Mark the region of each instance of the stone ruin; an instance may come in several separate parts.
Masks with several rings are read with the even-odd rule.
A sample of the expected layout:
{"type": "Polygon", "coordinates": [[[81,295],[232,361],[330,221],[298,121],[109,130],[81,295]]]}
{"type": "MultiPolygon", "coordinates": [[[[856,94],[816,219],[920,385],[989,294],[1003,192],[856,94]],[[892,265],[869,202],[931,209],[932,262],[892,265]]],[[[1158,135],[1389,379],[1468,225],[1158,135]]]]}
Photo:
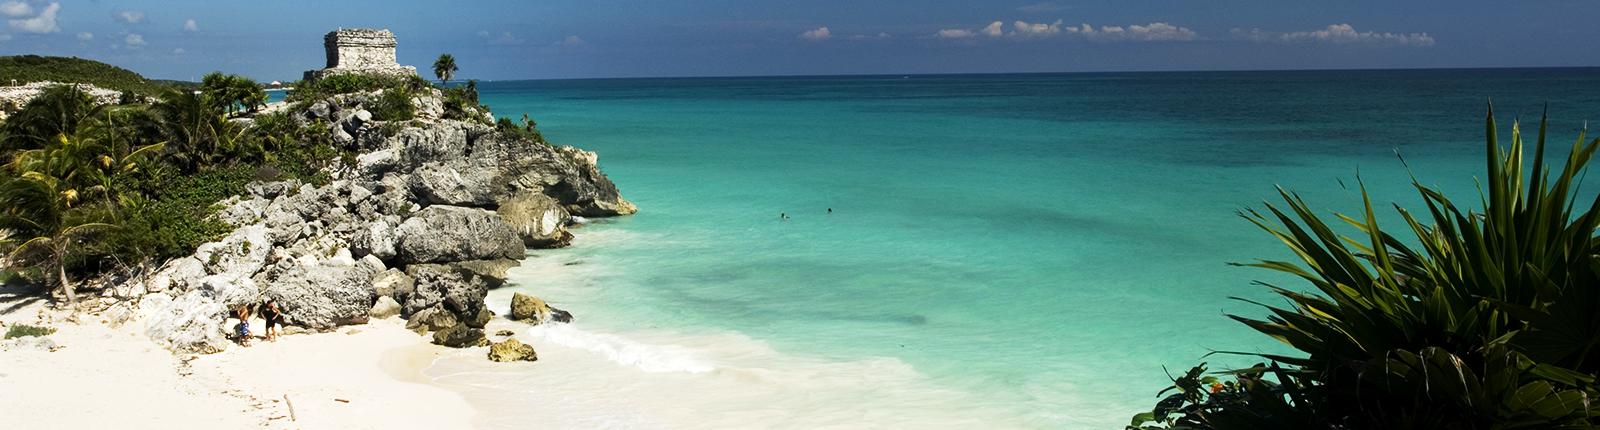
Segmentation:
{"type": "Polygon", "coordinates": [[[396,58],[396,39],[393,33],[386,29],[339,29],[325,35],[324,40],[327,61],[326,68],[305,72],[304,79],[309,81],[340,74],[365,74],[399,76],[413,76],[417,74],[415,67],[398,65],[396,58]]]}

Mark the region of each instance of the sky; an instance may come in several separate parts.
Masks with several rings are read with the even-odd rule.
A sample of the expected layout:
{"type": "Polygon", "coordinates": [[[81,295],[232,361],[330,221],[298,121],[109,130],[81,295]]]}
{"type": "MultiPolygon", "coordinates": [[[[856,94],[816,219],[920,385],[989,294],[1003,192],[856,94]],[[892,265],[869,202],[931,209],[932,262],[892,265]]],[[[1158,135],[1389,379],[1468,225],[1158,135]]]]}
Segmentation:
{"type": "Polygon", "coordinates": [[[0,0],[0,55],[27,54],[74,56],[104,61],[156,78],[194,80],[211,70],[242,74],[262,80],[296,80],[303,71],[323,67],[322,35],[337,28],[387,28],[397,33],[399,62],[425,70],[440,53],[454,54],[462,77],[490,80],[568,78],[868,74],[1480,67],[1600,66],[1600,0],[1352,0],[1330,1],[1280,0],[551,0],[530,1],[486,0],[428,1],[384,0],[170,0],[152,1],[71,0],[0,0]]]}

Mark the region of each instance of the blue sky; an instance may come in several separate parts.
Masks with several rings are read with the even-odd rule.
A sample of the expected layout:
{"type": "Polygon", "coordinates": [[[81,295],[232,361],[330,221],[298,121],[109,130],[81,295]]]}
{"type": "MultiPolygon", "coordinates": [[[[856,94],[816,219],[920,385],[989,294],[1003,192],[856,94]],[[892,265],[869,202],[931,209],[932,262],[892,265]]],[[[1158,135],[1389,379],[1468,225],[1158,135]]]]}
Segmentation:
{"type": "Polygon", "coordinates": [[[155,77],[191,80],[214,69],[264,79],[295,80],[303,70],[322,67],[321,35],[338,27],[388,27],[400,37],[400,62],[425,68],[440,52],[455,54],[463,76],[484,79],[686,76],[1187,70],[1561,66],[1599,66],[1600,0],[1384,0],[1307,1],[1299,0],[880,0],[518,1],[286,0],[236,1],[0,0],[0,54],[39,54],[77,56],[105,61],[155,77]]]}

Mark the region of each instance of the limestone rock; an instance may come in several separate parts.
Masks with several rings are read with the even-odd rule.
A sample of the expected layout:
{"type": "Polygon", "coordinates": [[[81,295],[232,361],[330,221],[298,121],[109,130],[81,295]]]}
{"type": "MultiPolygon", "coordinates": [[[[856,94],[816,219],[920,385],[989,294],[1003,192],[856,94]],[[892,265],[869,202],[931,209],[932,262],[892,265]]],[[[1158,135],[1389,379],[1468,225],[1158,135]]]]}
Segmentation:
{"type": "Polygon", "coordinates": [[[570,221],[570,216],[565,207],[553,198],[546,195],[524,191],[502,202],[497,212],[519,235],[528,248],[557,248],[569,245],[572,237],[564,228],[570,221]]]}
{"type": "Polygon", "coordinates": [[[194,257],[204,264],[207,273],[213,275],[225,275],[241,277],[251,276],[262,268],[272,250],[272,244],[267,237],[268,229],[259,225],[253,225],[236,230],[219,241],[203,244],[198,247],[194,257]]]}
{"type": "Polygon", "coordinates": [[[445,310],[441,308],[434,307],[425,309],[411,315],[407,321],[406,328],[414,330],[418,330],[422,332],[443,330],[457,325],[459,321],[454,313],[445,310]]]}
{"type": "Polygon", "coordinates": [[[170,290],[180,292],[184,292],[199,284],[199,280],[207,275],[205,267],[199,260],[192,257],[184,257],[175,259],[169,261],[145,282],[145,288],[147,292],[158,293],[170,290]]]}
{"type": "MultiPolygon", "coordinates": [[[[145,333],[158,343],[176,352],[213,353],[222,351],[229,345],[223,321],[233,307],[257,302],[260,293],[252,279],[215,275],[204,278],[200,286],[169,301],[160,301],[149,304],[160,308],[147,311],[145,333]]],[[[145,303],[141,302],[141,308],[146,307],[145,303]]]]}
{"type": "Polygon", "coordinates": [[[464,322],[470,327],[480,329],[485,328],[489,321],[492,319],[493,313],[485,308],[480,308],[476,314],[470,319],[464,322]]]}
{"type": "Polygon", "coordinates": [[[450,265],[422,264],[408,266],[405,273],[414,280],[413,290],[408,294],[401,294],[397,292],[405,315],[411,315],[424,309],[439,307],[464,318],[476,315],[479,309],[483,308],[483,298],[487,293],[491,281],[470,271],[450,265]]]}
{"type": "Polygon", "coordinates": [[[383,319],[399,315],[401,308],[400,304],[391,297],[387,295],[383,295],[378,297],[376,302],[368,313],[369,317],[375,319],[383,319]]]}
{"type": "Polygon", "coordinates": [[[430,206],[404,222],[396,229],[398,258],[405,263],[435,263],[474,260],[501,259],[519,259],[524,257],[525,248],[520,238],[496,213],[481,209],[447,206],[430,206]]]}
{"type": "Polygon", "coordinates": [[[414,289],[414,282],[412,278],[399,269],[389,269],[379,274],[374,276],[372,280],[372,288],[375,294],[380,297],[394,297],[398,291],[409,295],[414,289]]]}
{"type": "Polygon", "coordinates": [[[464,323],[460,323],[456,325],[433,333],[433,343],[453,348],[462,348],[482,346],[487,346],[489,342],[482,330],[469,327],[464,323]]]}
{"type": "Polygon", "coordinates": [[[372,277],[378,272],[369,265],[357,264],[346,256],[337,256],[308,265],[295,263],[285,263],[274,266],[256,277],[258,284],[266,285],[265,295],[280,305],[286,324],[304,326],[312,329],[325,330],[344,325],[366,323],[377,297],[371,286],[372,277]]]}
{"type": "Polygon", "coordinates": [[[537,361],[537,355],[534,349],[531,345],[524,344],[516,339],[507,339],[506,341],[492,344],[489,349],[488,356],[489,360],[497,362],[528,361],[537,361]]]}
{"type": "Polygon", "coordinates": [[[545,301],[536,297],[519,293],[513,293],[512,306],[510,317],[514,320],[538,324],[550,322],[567,323],[571,321],[571,314],[566,311],[549,306],[545,301]]]}

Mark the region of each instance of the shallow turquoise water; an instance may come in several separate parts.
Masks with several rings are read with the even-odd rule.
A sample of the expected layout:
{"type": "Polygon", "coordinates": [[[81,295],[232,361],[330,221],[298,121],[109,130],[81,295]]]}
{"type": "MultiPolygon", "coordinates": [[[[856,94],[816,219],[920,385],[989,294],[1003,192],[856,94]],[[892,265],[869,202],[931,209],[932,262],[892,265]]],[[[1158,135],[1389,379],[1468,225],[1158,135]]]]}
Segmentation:
{"type": "MultiPolygon", "coordinates": [[[[637,216],[595,222],[579,231],[574,248],[534,254],[586,268],[558,278],[518,279],[520,285],[570,309],[590,328],[624,334],[641,331],[738,333],[786,355],[844,362],[887,357],[910,366],[931,385],[973,394],[979,404],[1018,418],[1005,426],[1120,428],[1134,412],[1148,409],[1167,382],[1163,367],[1184,371],[1210,350],[1279,351],[1271,341],[1222,316],[1226,312],[1261,313],[1228,297],[1271,299],[1253,280],[1284,281],[1265,272],[1224,264],[1282,255],[1279,245],[1234,214],[1274,196],[1275,183],[1296,190],[1320,209],[1355,211],[1357,169],[1379,202],[1416,202],[1395,151],[1402,153],[1418,177],[1468,201],[1483,163],[1482,115],[1491,97],[1502,119],[1536,120],[1542,104],[1549,101],[1556,147],[1568,146],[1585,119],[1600,119],[1600,70],[1542,70],[1193,73],[536,81],[481,83],[482,100],[502,116],[532,115],[550,140],[597,151],[605,171],[642,210],[637,216]]],[[[1245,366],[1250,360],[1212,356],[1211,362],[1245,366]]]]}

